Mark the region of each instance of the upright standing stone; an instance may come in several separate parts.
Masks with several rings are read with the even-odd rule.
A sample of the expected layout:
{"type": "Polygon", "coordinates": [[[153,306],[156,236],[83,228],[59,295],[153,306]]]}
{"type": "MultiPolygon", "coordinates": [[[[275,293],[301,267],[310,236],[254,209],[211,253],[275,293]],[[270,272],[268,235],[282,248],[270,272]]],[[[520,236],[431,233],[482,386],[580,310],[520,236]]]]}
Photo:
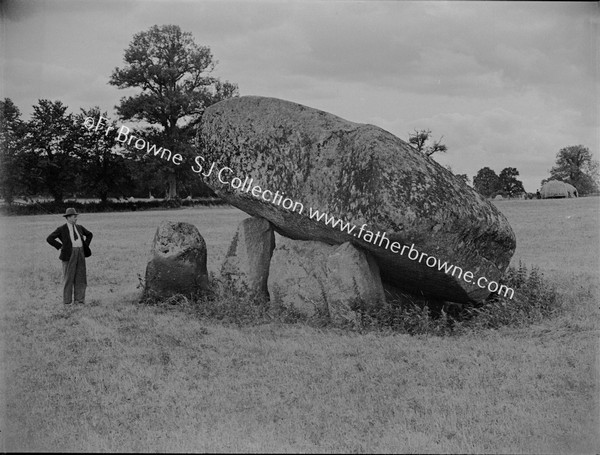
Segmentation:
{"type": "Polygon", "coordinates": [[[375,260],[369,255],[359,250],[347,242],[337,247],[327,259],[326,270],[328,281],[327,303],[331,319],[335,323],[356,322],[356,315],[352,308],[352,304],[358,304],[364,307],[370,307],[382,305],[385,301],[384,290],[380,276],[379,268],[375,260]]]}
{"type": "Polygon", "coordinates": [[[377,264],[369,255],[357,249],[348,242],[338,246],[331,246],[321,242],[309,241],[299,241],[278,237],[277,244],[273,254],[268,282],[269,292],[273,301],[309,317],[318,314],[329,314],[333,323],[356,322],[357,317],[353,305],[368,308],[382,304],[385,298],[377,264]]]}
{"type": "Polygon", "coordinates": [[[268,281],[268,288],[271,301],[287,308],[292,309],[303,315],[311,317],[317,314],[324,314],[328,311],[326,297],[326,265],[328,256],[334,251],[336,247],[314,241],[297,241],[283,237],[277,237],[275,249],[271,260],[268,281]]]}
{"type": "Polygon", "coordinates": [[[252,296],[261,296],[268,297],[267,280],[269,273],[269,265],[275,244],[274,232],[269,222],[265,219],[252,217],[242,221],[238,227],[224,261],[220,274],[231,281],[238,289],[249,291],[252,296]]]}
{"type": "Polygon", "coordinates": [[[144,295],[167,297],[178,293],[185,294],[208,289],[207,254],[205,241],[196,227],[189,223],[164,221],[159,226],[154,237],[151,253],[151,258],[147,265],[145,279],[145,286],[144,295]]]}

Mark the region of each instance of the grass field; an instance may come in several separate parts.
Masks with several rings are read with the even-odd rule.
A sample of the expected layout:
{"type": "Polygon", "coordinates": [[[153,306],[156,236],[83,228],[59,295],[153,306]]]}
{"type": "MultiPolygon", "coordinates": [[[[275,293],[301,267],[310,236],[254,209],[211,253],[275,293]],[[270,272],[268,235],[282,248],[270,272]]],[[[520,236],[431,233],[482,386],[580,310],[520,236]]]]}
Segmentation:
{"type": "Polygon", "coordinates": [[[518,247],[513,261],[538,265],[560,292],[568,311],[537,326],[470,333],[451,337],[392,335],[374,332],[361,333],[277,322],[239,327],[193,317],[179,307],[136,305],[138,274],[143,275],[152,237],[162,219],[195,223],[207,242],[209,269],[217,273],[238,222],[247,216],[234,209],[210,208],[169,211],[81,215],[79,222],[95,234],[89,261],[87,305],[66,308],[61,304],[59,254],[44,241],[47,235],[64,220],[59,216],[1,217],[0,223],[2,291],[1,295],[2,371],[0,451],[174,451],[313,452],[596,453],[600,450],[598,392],[599,198],[570,200],[497,201],[496,205],[508,216],[517,236],[518,247]]]}

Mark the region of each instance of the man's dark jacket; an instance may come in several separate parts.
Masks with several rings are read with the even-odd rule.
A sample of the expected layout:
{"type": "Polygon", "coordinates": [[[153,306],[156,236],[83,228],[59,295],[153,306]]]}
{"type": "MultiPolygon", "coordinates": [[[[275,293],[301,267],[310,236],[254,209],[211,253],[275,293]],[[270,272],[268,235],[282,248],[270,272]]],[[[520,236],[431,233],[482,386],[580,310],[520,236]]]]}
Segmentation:
{"type": "MultiPolygon", "coordinates": [[[[72,253],[72,242],[67,224],[64,224],[56,229],[56,230],[47,237],[47,242],[54,247],[61,250],[59,258],[62,261],[69,261],[72,253]]],[[[75,224],[78,234],[82,240],[84,251],[84,256],[88,257],[92,255],[89,245],[91,242],[93,234],[81,225],[75,224]]]]}

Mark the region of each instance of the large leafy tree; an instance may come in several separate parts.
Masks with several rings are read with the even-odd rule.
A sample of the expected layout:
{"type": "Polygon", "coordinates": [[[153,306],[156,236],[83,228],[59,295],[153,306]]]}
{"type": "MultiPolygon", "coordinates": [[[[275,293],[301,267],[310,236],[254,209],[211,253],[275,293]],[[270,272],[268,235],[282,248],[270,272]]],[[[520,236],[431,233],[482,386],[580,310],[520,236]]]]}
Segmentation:
{"type": "Polygon", "coordinates": [[[600,162],[597,160],[591,160],[585,168],[585,172],[590,178],[593,183],[589,192],[596,192],[600,191],[600,162]]]}
{"type": "MultiPolygon", "coordinates": [[[[162,197],[168,196],[169,182],[170,179],[175,179],[177,193],[181,191],[182,183],[186,181],[186,175],[177,167],[170,167],[164,160],[158,159],[152,154],[148,154],[142,150],[134,149],[124,150],[128,160],[128,165],[134,184],[134,194],[139,197],[156,196],[162,197]]],[[[147,127],[143,129],[136,128],[133,134],[137,137],[143,137],[152,145],[158,144],[157,148],[164,143],[164,136],[161,130],[156,127],[147,127]]],[[[181,148],[173,152],[181,153],[181,148]]]]}
{"type": "Polygon", "coordinates": [[[559,151],[556,157],[556,164],[550,171],[550,177],[541,181],[542,185],[549,180],[559,180],[570,184],[577,188],[579,194],[586,194],[599,191],[597,183],[597,162],[593,158],[588,148],[582,145],[564,147],[559,151]]]}
{"type": "Polygon", "coordinates": [[[505,196],[512,197],[518,196],[526,192],[521,181],[516,178],[519,176],[519,172],[516,168],[512,167],[507,167],[500,172],[499,178],[499,182],[500,190],[505,196]]]}
{"type": "Polygon", "coordinates": [[[415,129],[414,133],[409,133],[409,143],[415,147],[418,151],[430,156],[438,152],[445,152],[448,150],[446,145],[441,143],[442,137],[436,141],[433,139],[431,130],[417,130],[415,129]]]}
{"type": "Polygon", "coordinates": [[[75,153],[79,160],[78,188],[82,189],[88,193],[100,198],[103,203],[107,201],[109,194],[120,196],[132,186],[125,157],[120,151],[116,141],[117,130],[116,122],[109,120],[106,112],[101,112],[99,106],[89,109],[81,109],[81,113],[75,116],[77,128],[72,131],[75,136],[75,153]]]}
{"type": "Polygon", "coordinates": [[[485,167],[480,169],[473,179],[473,185],[476,190],[481,194],[486,197],[491,197],[496,194],[497,194],[501,187],[500,184],[500,179],[498,175],[489,167],[485,167]]]}
{"type": "Polygon", "coordinates": [[[21,118],[21,114],[18,108],[9,97],[0,101],[0,191],[2,196],[7,203],[12,203],[16,194],[24,190],[24,178],[26,173],[26,169],[23,164],[25,125],[21,118]]]}
{"type": "MultiPolygon", "coordinates": [[[[142,90],[136,95],[122,98],[117,110],[122,120],[136,120],[146,122],[157,128],[148,131],[146,139],[156,141],[158,146],[162,146],[185,157],[192,154],[193,127],[198,122],[206,107],[214,103],[238,94],[237,84],[221,81],[210,75],[216,64],[209,47],[196,45],[190,32],[184,32],[176,25],[155,26],[148,30],[135,34],[124,55],[125,67],[113,70],[109,83],[121,89],[137,88],[142,90]]],[[[177,197],[177,182],[191,177],[189,172],[183,172],[182,167],[160,160],[154,160],[155,172],[168,181],[168,197],[177,197]]]]}
{"type": "Polygon", "coordinates": [[[25,159],[30,170],[28,184],[31,190],[39,189],[38,184],[42,183],[52,196],[56,202],[61,202],[66,194],[73,191],[76,187],[78,164],[75,152],[75,136],[72,131],[76,127],[72,114],[66,112],[68,108],[59,101],[51,101],[42,99],[33,107],[34,111],[31,119],[27,124],[27,155],[25,159]]]}

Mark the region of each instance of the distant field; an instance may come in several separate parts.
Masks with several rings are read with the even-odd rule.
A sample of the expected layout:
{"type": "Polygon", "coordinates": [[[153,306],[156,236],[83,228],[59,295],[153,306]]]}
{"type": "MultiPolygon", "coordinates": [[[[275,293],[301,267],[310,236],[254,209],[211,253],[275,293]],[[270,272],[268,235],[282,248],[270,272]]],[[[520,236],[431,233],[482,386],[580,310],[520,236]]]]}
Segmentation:
{"type": "Polygon", "coordinates": [[[517,248],[512,263],[518,265],[519,258],[529,264],[536,264],[551,273],[560,272],[586,273],[598,278],[600,270],[600,196],[573,199],[517,200],[494,201],[495,205],[506,215],[517,237],[517,248]]]}
{"type": "Polygon", "coordinates": [[[506,214],[517,235],[517,250],[512,263],[537,264],[558,287],[571,310],[539,326],[444,338],[365,334],[279,323],[238,327],[193,318],[179,309],[136,305],[138,275],[143,275],[152,238],[161,219],[194,223],[207,241],[209,269],[217,273],[236,226],[247,215],[235,209],[213,208],[81,215],[79,222],[94,233],[93,256],[88,261],[88,306],[66,308],[61,304],[59,255],[44,239],[64,219],[59,215],[0,217],[2,293],[1,297],[2,369],[0,448],[5,451],[233,451],[505,453],[597,453],[600,449],[598,411],[598,318],[600,237],[599,198],[562,200],[496,201],[495,205],[506,214]]]}

